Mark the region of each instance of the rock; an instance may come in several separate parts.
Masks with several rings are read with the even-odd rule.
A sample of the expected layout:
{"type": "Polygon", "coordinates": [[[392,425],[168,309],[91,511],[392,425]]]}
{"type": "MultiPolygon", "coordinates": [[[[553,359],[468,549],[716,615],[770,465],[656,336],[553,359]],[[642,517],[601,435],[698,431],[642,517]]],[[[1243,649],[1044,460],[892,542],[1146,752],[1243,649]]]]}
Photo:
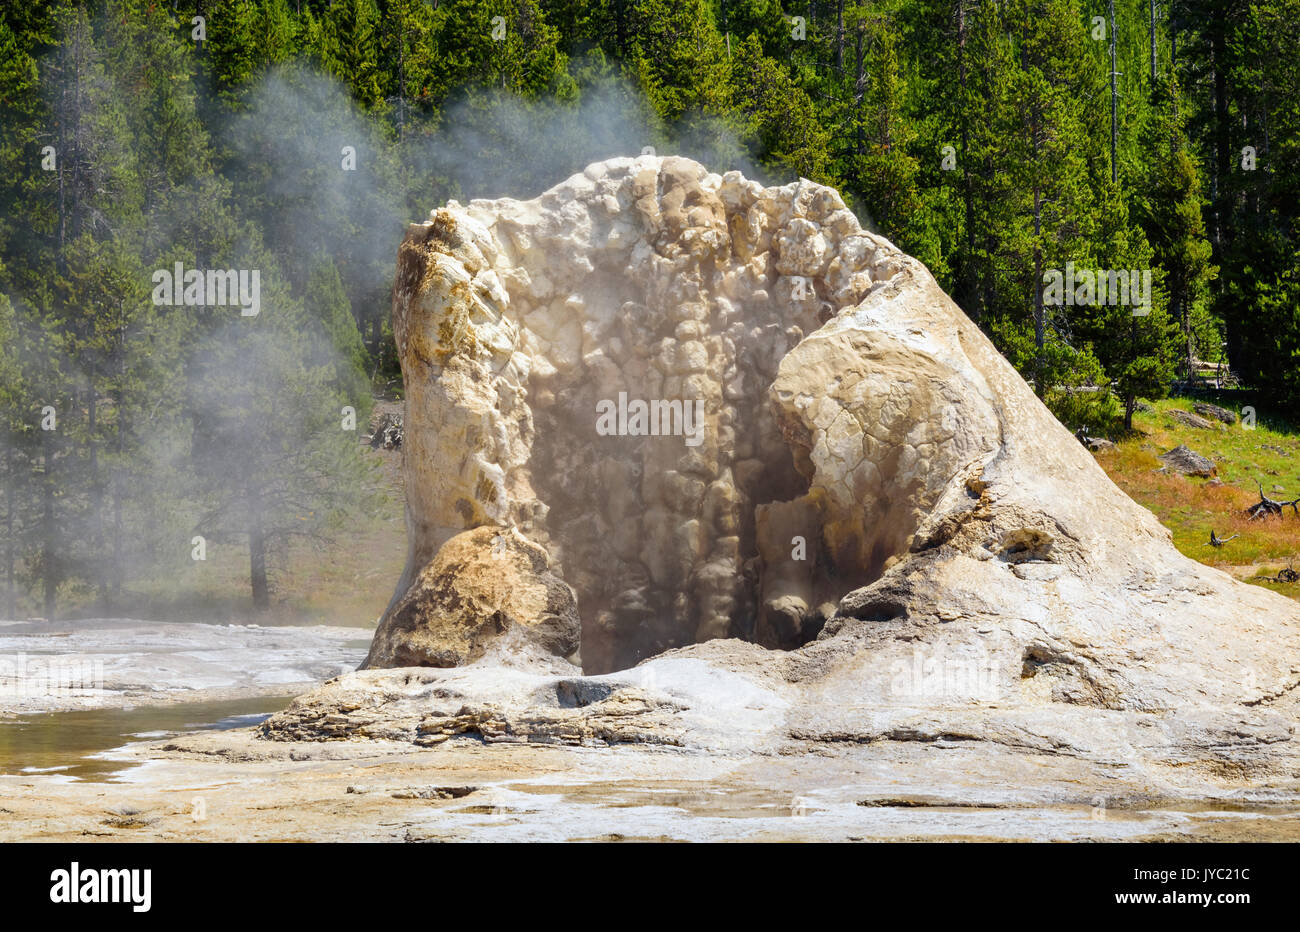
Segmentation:
{"type": "Polygon", "coordinates": [[[1196,402],[1193,406],[1195,412],[1207,418],[1213,418],[1229,425],[1235,425],[1238,420],[1236,413],[1220,406],[1204,402],[1196,402]]]}
{"type": "Polygon", "coordinates": [[[1104,438],[1090,437],[1087,441],[1088,448],[1094,452],[1108,451],[1116,448],[1116,443],[1104,438]]]}
{"type": "Polygon", "coordinates": [[[1156,458],[1181,474],[1207,477],[1212,476],[1216,470],[1214,462],[1182,445],[1180,445],[1156,458]]]}
{"type": "MultiPolygon", "coordinates": [[[[805,180],[767,189],[679,158],[638,157],[601,163],[535,199],[452,203],[410,228],[399,252],[393,319],[407,393],[403,449],[410,541],[408,564],[378,634],[369,667],[428,661],[471,665],[419,674],[373,669],[345,676],[265,723],[267,739],[392,738],[410,746],[559,741],[584,746],[666,742],[746,761],[838,755],[867,771],[942,765],[952,787],[993,772],[1018,781],[1026,754],[1078,791],[1104,792],[1118,762],[1154,786],[1285,780],[1300,766],[1292,730],[1300,705],[1300,605],[1182,556],[1153,514],[1127,498],[918,262],[855,223],[833,191],[805,180]],[[574,604],[556,595],[560,578],[575,590],[584,671],[505,669],[492,652],[510,647],[498,630],[544,633],[548,663],[573,645],[574,604]],[[506,526],[520,565],[492,574],[487,541],[506,526]]],[[[1180,447],[1164,457],[1210,475],[1214,464],[1180,447]]],[[[663,763],[630,752],[623,765],[648,779],[663,763]]]]}
{"type": "Polygon", "coordinates": [[[371,449],[400,449],[404,432],[402,415],[391,412],[385,412],[376,418],[368,441],[371,449]]]}
{"type": "Polygon", "coordinates": [[[447,542],[394,607],[387,612],[376,633],[364,667],[418,666],[451,667],[473,662],[494,650],[497,661],[519,663],[518,655],[566,656],[578,650],[580,625],[575,598],[570,587],[550,571],[546,550],[506,528],[482,527],[456,535],[447,542]]]}
{"type": "Polygon", "coordinates": [[[1168,411],[1169,416],[1175,421],[1190,427],[1197,429],[1214,429],[1216,425],[1202,417],[1180,409],[1172,409],[1168,411]]]}
{"type": "MultiPolygon", "coordinates": [[[[525,672],[478,665],[442,678],[435,672],[405,671],[399,688],[388,671],[364,671],[353,677],[335,680],[262,723],[257,734],[272,741],[332,741],[354,738],[406,741],[417,747],[429,747],[467,736],[487,744],[636,745],[680,745],[686,720],[707,728],[709,719],[696,714],[679,719],[686,707],[642,677],[571,679],[546,679],[525,672]],[[491,670],[494,687],[471,700],[458,684],[482,683],[482,671],[491,670]]],[[[752,689],[735,677],[738,694],[752,699],[752,689]]]]}
{"type": "Polygon", "coordinates": [[[739,178],[726,182],[686,159],[646,157],[591,166],[580,185],[565,184],[535,201],[475,201],[471,212],[450,204],[410,230],[400,249],[393,326],[407,386],[404,462],[412,547],[394,598],[400,597],[453,533],[483,525],[510,525],[545,549],[576,594],[582,618],[584,667],[593,672],[626,667],[645,657],[714,636],[754,636],[753,606],[768,605],[768,619],[791,618],[779,640],[810,638],[819,622],[816,606],[839,599],[861,574],[854,571],[832,578],[833,566],[813,554],[804,573],[787,567],[794,544],[788,539],[746,577],[742,565],[760,556],[755,519],[760,506],[795,502],[814,532],[833,520],[836,547],[861,549],[865,563],[884,561],[855,530],[853,490],[826,501],[793,459],[784,432],[802,430],[767,398],[784,358],[831,314],[830,291],[846,294],[885,278],[894,261],[892,246],[865,233],[830,190],[805,182],[765,190],[739,178]],[[634,207],[617,242],[600,238],[607,197],[634,207]],[[802,596],[787,595],[794,576],[807,575],[802,596]],[[828,257],[839,262],[831,285],[828,257]]]}

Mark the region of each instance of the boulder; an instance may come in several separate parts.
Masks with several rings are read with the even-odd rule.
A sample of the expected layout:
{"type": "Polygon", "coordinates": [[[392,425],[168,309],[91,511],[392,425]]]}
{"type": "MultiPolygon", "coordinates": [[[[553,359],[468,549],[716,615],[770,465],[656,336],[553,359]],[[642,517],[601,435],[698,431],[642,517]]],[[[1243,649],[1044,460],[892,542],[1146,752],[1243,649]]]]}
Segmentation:
{"type": "Polygon", "coordinates": [[[1197,429],[1214,429],[1216,425],[1210,421],[1195,414],[1179,409],[1171,409],[1168,413],[1173,420],[1184,425],[1197,429]]]}
{"type": "Polygon", "coordinates": [[[1213,461],[1193,451],[1184,445],[1180,445],[1157,457],[1167,467],[1185,475],[1192,475],[1204,477],[1210,477],[1215,473],[1216,467],[1213,461]]]}
{"type": "Polygon", "coordinates": [[[580,624],[573,591],[551,571],[545,550],[506,528],[482,527],[453,536],[381,621],[364,667],[451,667],[478,661],[491,651],[500,662],[526,664],[572,654],[578,649],[580,624]]]}
{"type": "Polygon", "coordinates": [[[1235,425],[1238,420],[1236,413],[1228,409],[1206,402],[1196,402],[1193,406],[1195,412],[1207,418],[1215,419],[1229,425],[1235,425]]]}

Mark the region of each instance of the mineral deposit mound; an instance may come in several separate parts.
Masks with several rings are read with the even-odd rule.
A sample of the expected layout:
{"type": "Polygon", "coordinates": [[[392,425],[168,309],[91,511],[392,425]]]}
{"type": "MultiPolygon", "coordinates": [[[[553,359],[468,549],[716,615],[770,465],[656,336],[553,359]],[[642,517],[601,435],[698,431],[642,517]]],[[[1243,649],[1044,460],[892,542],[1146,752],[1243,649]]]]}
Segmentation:
{"type": "Polygon", "coordinates": [[[1181,556],[1154,517],[1123,494],[917,261],[862,227],[834,190],[805,180],[767,189],[733,171],[719,177],[689,159],[638,157],[596,163],[533,200],[454,201],[408,229],[399,253],[392,315],[407,388],[404,452],[409,560],[362,671],[301,700],[266,725],[267,737],[322,737],[311,725],[349,690],[331,737],[366,733],[385,703],[416,704],[389,715],[385,733],[425,743],[458,734],[582,742],[653,741],[689,746],[784,747],[792,742],[977,741],[1099,760],[1144,758],[1234,775],[1295,761],[1292,729],[1300,694],[1300,607],[1181,556]],[[442,694],[454,683],[457,708],[431,714],[418,696],[442,694]],[[383,667],[466,667],[408,675],[397,688],[383,667]]]}

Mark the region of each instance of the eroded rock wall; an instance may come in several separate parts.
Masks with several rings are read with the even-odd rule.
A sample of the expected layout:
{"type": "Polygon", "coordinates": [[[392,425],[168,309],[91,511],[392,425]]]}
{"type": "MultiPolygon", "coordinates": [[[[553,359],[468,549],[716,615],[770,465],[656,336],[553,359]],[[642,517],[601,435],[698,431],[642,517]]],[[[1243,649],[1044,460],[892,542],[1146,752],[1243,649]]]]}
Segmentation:
{"type": "MultiPolygon", "coordinates": [[[[401,248],[393,317],[408,388],[406,464],[412,552],[403,591],[451,535],[469,527],[511,525],[548,549],[558,573],[575,589],[583,621],[583,658],[587,670],[612,670],[664,649],[732,634],[788,648],[808,639],[842,594],[878,575],[886,559],[903,548],[926,501],[903,482],[895,505],[876,502],[900,471],[910,474],[922,465],[911,443],[934,446],[942,437],[908,437],[909,424],[937,415],[943,392],[897,406],[907,387],[888,385],[888,371],[869,377],[853,343],[829,344],[809,364],[839,401],[821,396],[810,409],[806,389],[773,389],[792,350],[837,313],[901,273],[901,253],[863,229],[833,190],[807,182],[767,189],[734,173],[719,177],[686,159],[641,157],[595,164],[537,199],[454,202],[411,228],[401,248]],[[832,425],[843,404],[875,391],[893,399],[882,440],[898,447],[875,464],[872,450],[845,451],[843,436],[854,420],[832,425]],[[597,414],[601,402],[633,409],[624,434],[601,434],[597,414]],[[645,428],[661,435],[636,435],[635,405],[658,403],[645,428]],[[688,414],[701,402],[704,425],[677,424],[677,404],[688,414]],[[807,445],[826,427],[831,445],[807,445]]],[[[937,368],[916,375],[927,382],[943,377],[937,368]]]]}

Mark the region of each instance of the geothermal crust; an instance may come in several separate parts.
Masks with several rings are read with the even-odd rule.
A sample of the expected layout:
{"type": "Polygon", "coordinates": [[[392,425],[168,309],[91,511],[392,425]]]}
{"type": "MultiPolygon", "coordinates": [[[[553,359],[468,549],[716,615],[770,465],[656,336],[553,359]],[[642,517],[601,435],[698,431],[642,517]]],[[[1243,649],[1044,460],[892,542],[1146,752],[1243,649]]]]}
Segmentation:
{"type": "Polygon", "coordinates": [[[1245,782],[1294,781],[1300,674],[1300,606],[1181,556],[1156,518],[1124,495],[918,262],[861,226],[834,190],[804,180],[768,189],[733,172],[720,176],[687,159],[640,156],[594,164],[533,200],[453,201],[409,229],[400,249],[392,313],[407,387],[404,454],[410,548],[408,563],[363,671],[337,678],[264,723],[262,737],[279,740],[381,738],[429,747],[457,741],[621,745],[744,754],[803,753],[832,747],[886,762],[904,745],[972,749],[981,773],[1007,757],[1082,760],[1100,785],[1114,768],[1139,768],[1143,780],[1245,782]],[[671,402],[702,403],[703,425],[694,435],[677,425],[671,402]],[[656,418],[636,421],[639,400],[656,418]]]}

